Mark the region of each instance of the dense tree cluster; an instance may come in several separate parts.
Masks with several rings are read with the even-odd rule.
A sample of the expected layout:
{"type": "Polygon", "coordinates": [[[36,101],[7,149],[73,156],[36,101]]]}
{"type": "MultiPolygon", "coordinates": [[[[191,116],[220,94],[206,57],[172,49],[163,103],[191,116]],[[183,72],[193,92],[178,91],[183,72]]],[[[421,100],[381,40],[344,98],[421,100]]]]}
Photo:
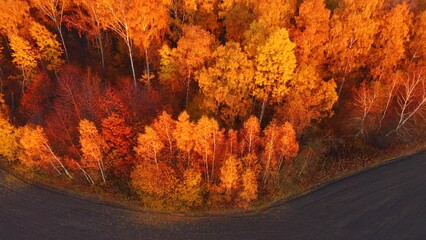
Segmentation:
{"type": "Polygon", "coordinates": [[[382,0],[345,0],[337,1],[309,0],[266,0],[145,0],[0,0],[0,34],[2,38],[0,52],[0,154],[11,163],[69,178],[73,182],[78,181],[101,186],[127,185],[127,194],[136,193],[146,205],[156,208],[192,209],[211,205],[249,207],[262,195],[272,191],[281,179],[291,176],[295,158],[304,144],[326,132],[370,143],[383,145],[398,141],[408,141],[424,136],[426,123],[426,12],[421,2],[382,0]]]}

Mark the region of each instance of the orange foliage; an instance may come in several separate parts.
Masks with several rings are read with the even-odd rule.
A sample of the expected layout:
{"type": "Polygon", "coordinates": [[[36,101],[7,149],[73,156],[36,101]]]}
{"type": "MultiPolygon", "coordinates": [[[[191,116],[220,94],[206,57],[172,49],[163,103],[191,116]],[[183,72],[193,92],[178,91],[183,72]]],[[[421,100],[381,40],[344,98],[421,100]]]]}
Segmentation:
{"type": "Polygon", "coordinates": [[[133,162],[131,149],[133,136],[132,132],[132,128],[126,123],[122,117],[115,113],[113,113],[108,117],[103,119],[101,124],[102,128],[102,135],[105,140],[106,144],[106,152],[109,164],[108,164],[118,176],[130,176],[130,171],[133,165],[133,162]]]}
{"type": "Polygon", "coordinates": [[[131,176],[132,181],[132,185],[136,191],[141,197],[144,203],[152,207],[157,208],[163,208],[167,207],[171,208],[173,198],[175,189],[177,184],[177,180],[175,176],[174,170],[163,163],[156,164],[151,162],[144,162],[144,163],[137,165],[131,176]]]}
{"type": "MultiPolygon", "coordinates": [[[[155,208],[188,210],[207,206],[237,206],[249,209],[262,194],[274,194],[290,185],[299,187],[316,178],[305,178],[308,172],[321,165],[308,159],[340,155],[341,148],[331,146],[328,141],[352,143],[358,137],[355,145],[369,149],[377,144],[424,138],[426,122],[426,67],[426,13],[420,6],[404,2],[383,0],[344,0],[340,1],[308,0],[267,0],[263,1],[247,0],[28,0],[1,0],[0,5],[0,31],[5,40],[0,48],[0,155],[16,164],[74,178],[68,167],[80,175],[73,181],[102,182],[114,189],[137,193],[145,205],[155,208]],[[294,163],[300,147],[303,153],[301,165],[294,163]],[[17,94],[17,79],[21,80],[22,94],[17,94]],[[124,69],[130,63],[132,82],[124,69]],[[323,139],[323,135],[333,135],[332,139],[323,139]],[[100,56],[102,61],[91,61],[100,56]],[[252,116],[258,110],[259,118],[252,116]],[[69,57],[67,46],[73,53],[69,57]],[[15,121],[24,127],[14,126],[15,121]]],[[[325,162],[327,167],[335,162],[325,162]]]]}

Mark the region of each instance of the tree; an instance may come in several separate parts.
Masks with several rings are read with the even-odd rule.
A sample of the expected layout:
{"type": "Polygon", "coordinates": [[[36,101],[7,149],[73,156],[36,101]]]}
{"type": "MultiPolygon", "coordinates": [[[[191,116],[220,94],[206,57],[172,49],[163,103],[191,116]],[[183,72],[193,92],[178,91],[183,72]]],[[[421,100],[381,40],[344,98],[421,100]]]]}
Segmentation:
{"type": "Polygon", "coordinates": [[[264,45],[260,47],[258,55],[256,57],[256,67],[255,82],[256,86],[253,94],[262,102],[262,108],[259,120],[261,123],[264,114],[266,103],[270,100],[273,102],[281,102],[283,99],[288,94],[290,81],[292,80],[296,66],[296,58],[293,51],[296,45],[290,40],[286,29],[282,28],[272,34],[268,39],[264,45]]]}
{"type": "MultiPolygon", "coordinates": [[[[96,4],[100,10],[99,13],[99,21],[103,28],[113,30],[126,44],[129,56],[133,79],[134,87],[137,88],[137,80],[135,70],[133,55],[134,47],[134,43],[141,43],[146,52],[146,58],[148,57],[147,53],[150,41],[155,37],[158,37],[159,32],[165,29],[167,21],[167,13],[165,10],[165,6],[167,6],[167,1],[155,0],[144,1],[132,0],[124,2],[119,0],[99,0],[92,4],[96,4]]],[[[149,76],[149,61],[146,59],[147,68],[146,72],[149,76]]]]}
{"type": "Polygon", "coordinates": [[[337,86],[333,79],[327,81],[323,80],[314,65],[310,65],[300,64],[297,68],[294,78],[290,86],[290,90],[283,107],[279,106],[277,108],[276,114],[282,118],[291,122],[298,133],[301,133],[303,129],[311,125],[313,121],[318,122],[325,118],[333,116],[333,107],[338,99],[336,90],[337,86]]]}
{"type": "Polygon", "coordinates": [[[383,4],[383,0],[364,0],[358,1],[344,0],[334,12],[330,24],[330,40],[327,47],[327,57],[330,59],[328,63],[332,72],[341,76],[339,79],[340,86],[338,92],[339,96],[346,80],[346,75],[351,72],[365,66],[367,60],[374,41],[374,37],[377,33],[379,24],[378,20],[378,16],[381,12],[383,4]]]}
{"type": "Polygon", "coordinates": [[[251,168],[245,170],[242,174],[241,179],[242,177],[242,188],[240,193],[239,194],[240,199],[239,205],[243,207],[248,208],[252,202],[256,200],[258,196],[258,186],[257,177],[255,173],[251,168]]]}
{"type": "Polygon", "coordinates": [[[286,122],[280,126],[280,131],[281,135],[278,139],[278,148],[279,158],[278,167],[278,171],[280,171],[284,162],[284,161],[288,162],[295,157],[296,157],[299,151],[299,144],[296,138],[296,133],[291,123],[287,122],[286,122]]]}
{"type": "Polygon", "coordinates": [[[176,145],[177,147],[186,157],[189,165],[191,158],[192,153],[194,150],[194,146],[195,142],[194,137],[195,131],[195,124],[190,121],[189,116],[186,112],[182,112],[178,117],[178,121],[176,123],[176,128],[174,132],[173,131],[173,136],[176,140],[176,145]]]}
{"type": "Polygon", "coordinates": [[[145,72],[145,76],[148,80],[152,77],[151,75],[149,55],[148,51],[153,41],[162,39],[169,26],[169,17],[168,8],[171,3],[171,0],[151,0],[149,1],[136,1],[136,7],[139,11],[136,21],[137,21],[137,34],[135,39],[135,43],[138,44],[145,53],[145,61],[146,67],[145,72]]]}
{"type": "Polygon", "coordinates": [[[137,86],[137,82],[134,64],[133,55],[133,48],[134,34],[134,29],[131,25],[133,20],[131,18],[136,16],[131,16],[136,14],[136,12],[130,12],[137,9],[134,6],[134,1],[126,2],[119,1],[113,0],[100,0],[93,3],[95,5],[96,3],[100,11],[99,20],[103,28],[109,29],[116,33],[120,37],[124,40],[128,50],[131,68],[133,78],[133,82],[135,89],[137,86]]]}
{"type": "Polygon", "coordinates": [[[325,47],[329,39],[330,30],[330,26],[329,24],[331,11],[326,8],[324,1],[320,0],[306,0],[299,6],[299,14],[295,17],[296,27],[292,33],[294,41],[296,45],[295,51],[298,62],[303,64],[316,66],[325,63],[325,47]]]}
{"type": "Polygon", "coordinates": [[[414,20],[414,25],[413,29],[415,29],[412,34],[412,39],[409,44],[410,56],[413,59],[420,57],[423,59],[426,57],[426,46],[424,45],[424,41],[426,41],[426,11],[424,10],[417,15],[414,20]]]}
{"type": "Polygon", "coordinates": [[[249,59],[254,60],[258,54],[260,50],[260,46],[263,46],[267,40],[271,33],[271,31],[267,26],[265,22],[261,18],[260,20],[256,20],[251,23],[249,28],[248,30],[244,32],[244,36],[243,47],[249,58],[249,59]]]}
{"type": "Polygon", "coordinates": [[[177,179],[175,176],[174,170],[165,164],[160,162],[158,165],[148,162],[144,162],[137,165],[131,176],[132,181],[131,182],[133,187],[146,205],[159,209],[164,208],[171,208],[170,206],[173,202],[174,194],[177,183],[177,179]]]}
{"type": "Polygon", "coordinates": [[[202,173],[196,168],[190,167],[184,172],[182,181],[177,185],[177,196],[178,200],[182,203],[184,207],[193,208],[198,207],[202,205],[203,198],[201,186],[202,182],[202,173]]]}
{"type": "Polygon", "coordinates": [[[277,142],[279,137],[280,137],[280,131],[279,127],[276,123],[275,120],[268,125],[264,131],[264,137],[265,143],[263,155],[264,155],[263,159],[264,163],[264,174],[262,179],[264,184],[266,183],[270,175],[275,173],[275,169],[277,168],[278,162],[276,158],[276,152],[275,150],[277,146],[277,142]]]}
{"type": "Polygon", "coordinates": [[[59,175],[63,175],[60,169],[72,180],[72,177],[60,158],[54,153],[50,145],[42,127],[38,126],[34,128],[29,126],[26,126],[20,129],[21,133],[20,142],[21,147],[22,145],[22,150],[19,156],[20,161],[24,164],[30,167],[36,166],[43,167],[47,164],[49,164],[56,170],[59,175]],[[56,165],[59,164],[59,167],[56,165]]]}
{"type": "Polygon", "coordinates": [[[239,154],[239,146],[238,131],[231,129],[230,128],[227,132],[226,152],[227,157],[228,156],[231,155],[235,155],[239,154]]]}
{"type": "Polygon", "coordinates": [[[172,119],[170,115],[165,112],[163,112],[154,122],[152,125],[153,129],[157,132],[158,136],[161,140],[166,148],[168,149],[169,155],[168,157],[170,161],[169,161],[171,164],[175,157],[176,145],[176,140],[173,136],[173,132],[175,131],[176,127],[176,122],[172,119]]]}
{"type": "Polygon", "coordinates": [[[98,131],[94,123],[88,120],[84,119],[80,121],[79,126],[80,140],[81,150],[83,154],[83,165],[88,168],[93,169],[97,168],[100,172],[102,179],[104,183],[106,182],[105,169],[103,161],[104,150],[106,145],[105,141],[98,131]]]}
{"type": "Polygon", "coordinates": [[[133,165],[132,153],[131,151],[133,135],[132,132],[133,128],[129,126],[121,116],[115,113],[113,113],[106,118],[102,119],[101,125],[102,127],[102,135],[105,140],[106,146],[106,150],[108,158],[110,162],[109,166],[112,166],[115,173],[120,176],[130,176],[130,171],[133,165]]]}
{"type": "Polygon", "coordinates": [[[78,31],[80,35],[86,35],[90,40],[94,40],[97,48],[99,49],[101,60],[102,69],[105,71],[105,56],[104,52],[105,50],[103,34],[103,29],[99,18],[100,12],[99,5],[93,3],[93,1],[87,0],[74,0],[73,14],[64,17],[68,27],[72,27],[78,31]]]}
{"type": "Polygon", "coordinates": [[[61,47],[59,42],[56,40],[56,36],[54,35],[42,25],[34,21],[30,25],[30,34],[33,39],[35,39],[38,49],[39,54],[40,52],[40,58],[43,62],[47,62],[46,68],[51,71],[57,72],[64,62],[61,58],[63,51],[61,47]]]}
{"type": "Polygon", "coordinates": [[[150,162],[154,162],[158,168],[159,164],[159,160],[160,152],[164,149],[164,145],[157,133],[153,128],[149,126],[145,126],[145,131],[143,134],[139,134],[138,141],[138,145],[135,149],[135,152],[145,161],[150,162]]]}
{"type": "Polygon", "coordinates": [[[22,93],[24,93],[27,82],[31,80],[31,76],[33,75],[36,70],[37,66],[37,62],[40,57],[38,53],[33,48],[29,42],[23,38],[15,34],[11,34],[9,37],[11,49],[13,50],[12,57],[13,57],[13,61],[22,72],[22,81],[21,85],[22,89],[22,93]]]}
{"type": "Polygon", "coordinates": [[[372,82],[363,82],[360,87],[354,90],[353,113],[353,119],[355,123],[356,127],[356,136],[368,137],[371,130],[375,130],[373,126],[376,124],[376,118],[381,109],[380,102],[382,94],[381,93],[382,84],[378,81],[374,81],[372,82]]]}
{"type": "Polygon", "coordinates": [[[396,126],[386,135],[388,136],[395,133],[404,140],[408,140],[410,136],[415,135],[416,129],[417,124],[414,124],[414,128],[410,127],[410,122],[419,122],[422,127],[421,122],[424,122],[425,117],[426,103],[426,88],[425,71],[423,66],[414,66],[409,68],[407,73],[405,77],[402,82],[398,92],[397,103],[396,112],[397,110],[397,121],[396,126]]]}
{"type": "Polygon", "coordinates": [[[239,190],[241,186],[241,164],[238,159],[234,156],[230,156],[225,160],[223,165],[220,170],[220,188],[221,190],[224,194],[225,201],[229,202],[232,200],[239,190]]]}
{"type": "Polygon", "coordinates": [[[265,140],[265,148],[263,162],[264,160],[264,170],[263,183],[266,183],[270,175],[275,176],[280,170],[285,160],[288,161],[297,156],[299,149],[299,145],[296,138],[296,134],[291,123],[278,124],[274,121],[264,130],[265,140]]]}
{"type": "Polygon", "coordinates": [[[53,22],[54,26],[58,33],[60,37],[63,46],[63,50],[64,50],[67,62],[69,62],[69,60],[68,51],[66,46],[62,27],[63,27],[64,15],[65,10],[68,8],[70,3],[69,0],[31,0],[32,5],[37,8],[40,12],[46,16],[53,22]]]}
{"type": "Polygon", "coordinates": [[[170,85],[179,91],[186,89],[185,105],[188,105],[191,83],[193,80],[194,75],[197,70],[203,67],[207,60],[211,57],[213,50],[213,46],[215,42],[214,36],[209,33],[198,26],[188,26],[183,28],[183,35],[177,43],[177,48],[171,50],[166,45],[161,51],[162,58],[161,67],[160,80],[162,80],[163,85],[170,85]]]}
{"type": "Polygon", "coordinates": [[[226,122],[232,124],[237,117],[244,118],[248,113],[247,109],[251,107],[252,100],[250,95],[254,89],[254,83],[253,78],[254,74],[253,65],[238,43],[229,42],[224,46],[219,46],[213,54],[213,62],[209,68],[205,68],[200,71],[196,78],[203,94],[207,97],[207,102],[212,102],[210,111],[219,113],[226,122]]]}
{"type": "Polygon", "coordinates": [[[219,142],[220,139],[222,139],[220,130],[217,121],[204,116],[196,123],[194,134],[195,141],[194,144],[194,151],[199,154],[203,158],[204,166],[204,170],[205,178],[207,182],[214,182],[215,164],[219,142]],[[211,162],[211,173],[210,171],[209,162],[211,162]]]}
{"type": "Polygon", "coordinates": [[[20,148],[19,138],[20,138],[18,129],[13,126],[9,121],[8,113],[3,96],[0,92],[0,156],[4,157],[10,161],[16,160],[18,156],[20,148]]]}
{"type": "Polygon", "coordinates": [[[269,29],[273,31],[278,30],[276,29],[282,28],[289,27],[290,22],[296,11],[297,7],[297,0],[288,0],[284,1],[278,0],[266,0],[264,1],[253,1],[255,4],[254,12],[259,16],[259,18],[265,21],[269,29]]]}
{"type": "Polygon", "coordinates": [[[16,0],[4,0],[0,2],[0,33],[6,35],[13,34],[17,34],[19,29],[24,28],[27,21],[29,17],[29,6],[26,1],[16,0]]]}
{"type": "Polygon", "coordinates": [[[226,1],[222,1],[221,7],[221,11],[220,16],[224,19],[223,22],[226,29],[226,38],[228,41],[232,41],[240,43],[244,40],[244,32],[247,31],[251,23],[255,20],[256,16],[253,12],[253,7],[250,1],[236,1],[232,0],[228,1],[224,0],[226,1]]]}
{"type": "Polygon", "coordinates": [[[256,154],[260,145],[261,140],[260,138],[260,134],[261,130],[259,120],[254,116],[252,116],[244,122],[242,130],[240,131],[241,139],[241,151],[243,155],[253,154],[252,153],[256,154]]]}
{"type": "Polygon", "coordinates": [[[175,31],[174,37],[180,36],[180,31],[185,24],[190,25],[197,25],[206,30],[216,35],[216,36],[220,34],[220,24],[218,20],[218,15],[219,5],[221,1],[215,0],[173,0],[170,9],[173,20],[173,24],[172,25],[175,31]]]}
{"type": "Polygon", "coordinates": [[[409,35],[412,23],[412,14],[410,11],[408,3],[405,2],[396,6],[382,17],[380,22],[378,31],[379,31],[372,50],[370,63],[371,74],[379,81],[384,75],[386,78],[381,80],[387,81],[387,79],[395,70],[398,65],[406,56],[405,48],[409,40],[410,35],[409,35]]]}

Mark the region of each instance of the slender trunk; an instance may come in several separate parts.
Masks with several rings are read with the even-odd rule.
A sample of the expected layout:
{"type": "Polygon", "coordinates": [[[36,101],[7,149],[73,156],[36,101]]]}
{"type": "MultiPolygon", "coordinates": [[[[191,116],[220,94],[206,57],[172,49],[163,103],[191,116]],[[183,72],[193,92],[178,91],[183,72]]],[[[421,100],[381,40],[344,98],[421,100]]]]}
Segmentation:
{"type": "Polygon", "coordinates": [[[58,78],[57,70],[54,70],[54,73],[57,81],[59,81],[59,76],[58,78]]]}
{"type": "Polygon", "coordinates": [[[170,157],[170,162],[172,165],[173,159],[173,150],[172,141],[169,133],[169,129],[167,129],[166,133],[169,145],[170,157]]]}
{"type": "Polygon", "coordinates": [[[381,127],[382,127],[382,123],[387,113],[387,111],[390,105],[390,103],[392,99],[394,89],[396,85],[396,80],[394,79],[391,90],[389,93],[387,103],[381,118],[379,122],[379,126],[377,130],[377,132],[380,131],[381,127]]]}
{"type": "Polygon", "coordinates": [[[44,143],[44,144],[48,149],[54,159],[59,163],[61,167],[69,178],[72,179],[73,179],[69,172],[68,171],[57,156],[56,155],[51,148],[47,143],[44,143]]]}
{"type": "Polygon", "coordinates": [[[149,68],[150,62],[149,63],[148,51],[146,47],[145,50],[145,54],[146,68],[146,72],[148,77],[148,81],[150,78],[150,66],[149,68]]]}
{"type": "Polygon", "coordinates": [[[189,71],[187,78],[186,94],[185,103],[185,107],[189,106],[188,105],[189,99],[190,87],[191,77],[190,79],[191,74],[189,71]]]}
{"type": "Polygon", "coordinates": [[[259,119],[259,124],[261,124],[263,119],[265,110],[268,97],[264,97],[263,102],[262,100],[262,104],[261,113],[259,119]]]}
{"type": "Polygon", "coordinates": [[[345,82],[346,77],[343,77],[342,82],[339,88],[338,95],[339,97],[340,95],[342,90],[345,82]]]}
{"type": "Polygon", "coordinates": [[[22,68],[22,72],[23,78],[21,86],[21,89],[23,96],[25,92],[26,78],[25,70],[22,68]]]}
{"type": "Polygon", "coordinates": [[[104,170],[102,165],[104,165],[100,162],[103,160],[98,160],[98,166],[101,173],[102,179],[104,183],[106,182],[105,177],[104,170]]]}
{"type": "Polygon", "coordinates": [[[278,168],[278,172],[280,172],[282,165],[284,161],[284,154],[281,154],[280,159],[279,167],[278,168]]]}
{"type": "Polygon", "coordinates": [[[53,162],[49,160],[49,162],[52,166],[58,173],[58,175],[62,175],[62,174],[59,170],[54,164],[53,162]]]}
{"type": "Polygon", "coordinates": [[[214,133],[213,138],[213,153],[212,164],[211,179],[212,183],[214,181],[214,177],[215,163],[216,147],[216,136],[214,133]]]}
{"type": "Polygon", "coordinates": [[[12,90],[11,95],[11,100],[12,104],[11,102],[12,107],[12,111],[16,110],[15,109],[15,104],[14,93],[12,90]]]}
{"type": "Polygon", "coordinates": [[[251,127],[250,129],[250,134],[248,148],[248,154],[252,153],[251,152],[251,149],[253,137],[253,131],[251,127]]]}
{"type": "Polygon", "coordinates": [[[94,182],[92,178],[89,173],[86,173],[88,172],[84,170],[78,162],[77,163],[77,164],[80,169],[83,173],[86,179],[89,183],[94,184],[94,182]]]}
{"type": "Polygon", "coordinates": [[[64,39],[62,31],[62,27],[59,25],[57,28],[58,31],[61,39],[62,45],[63,45],[64,51],[66,58],[67,63],[69,63],[69,57],[68,52],[64,39]]]}
{"type": "Polygon", "coordinates": [[[103,47],[102,38],[103,37],[99,36],[97,38],[96,36],[97,40],[99,49],[101,57],[101,61],[102,69],[105,73],[105,64],[104,51],[103,47]]]}
{"type": "Polygon", "coordinates": [[[270,164],[271,158],[271,153],[268,153],[267,163],[265,168],[265,172],[263,178],[263,183],[266,184],[269,173],[270,164]]]}
{"type": "Polygon", "coordinates": [[[159,168],[157,156],[157,153],[154,149],[154,158],[156,165],[158,171],[159,169],[159,168]]]}
{"type": "Polygon", "coordinates": [[[210,182],[209,170],[208,163],[208,157],[207,152],[206,150],[205,157],[205,166],[206,178],[207,182],[210,182]]]}
{"type": "Polygon", "coordinates": [[[48,72],[46,68],[43,60],[40,61],[41,63],[43,71],[47,74],[45,75],[48,75],[48,72]]]}
{"type": "Polygon", "coordinates": [[[136,91],[137,85],[137,81],[135,71],[134,65],[133,58],[132,48],[130,40],[129,40],[127,36],[126,42],[128,49],[129,53],[129,57],[131,66],[132,73],[134,86],[135,87],[135,91],[136,91]]]}

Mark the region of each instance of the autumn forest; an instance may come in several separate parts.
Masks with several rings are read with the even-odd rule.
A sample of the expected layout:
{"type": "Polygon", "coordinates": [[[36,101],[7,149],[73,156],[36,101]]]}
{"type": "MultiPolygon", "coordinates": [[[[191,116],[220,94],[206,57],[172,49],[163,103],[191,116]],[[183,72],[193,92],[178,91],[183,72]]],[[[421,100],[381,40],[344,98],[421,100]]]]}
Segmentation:
{"type": "Polygon", "coordinates": [[[426,134],[426,6],[420,1],[374,0],[143,0],[0,0],[0,164],[26,174],[30,173],[70,188],[80,186],[88,191],[105,192],[135,200],[150,209],[185,210],[235,208],[251,208],[301,188],[324,182],[323,174],[332,174],[333,169],[352,168],[358,159],[379,151],[385,152],[403,144],[423,142],[426,134]]]}

